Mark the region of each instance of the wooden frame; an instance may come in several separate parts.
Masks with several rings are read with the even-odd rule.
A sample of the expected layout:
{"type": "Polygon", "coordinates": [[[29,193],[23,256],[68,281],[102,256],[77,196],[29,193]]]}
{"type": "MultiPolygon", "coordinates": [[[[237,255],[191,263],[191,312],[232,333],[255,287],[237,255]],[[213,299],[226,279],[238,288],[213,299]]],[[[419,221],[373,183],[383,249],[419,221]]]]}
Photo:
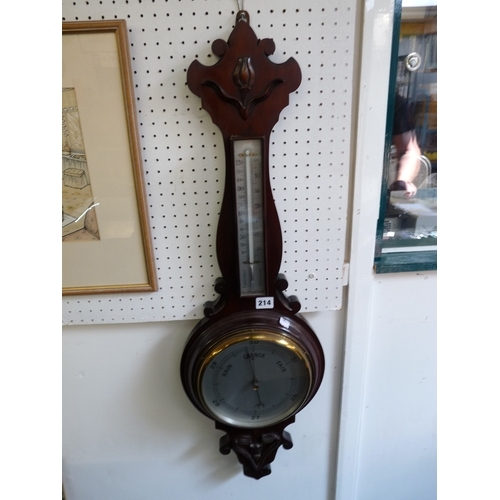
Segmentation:
{"type": "Polygon", "coordinates": [[[157,291],[157,283],[148,218],[137,124],[126,22],[122,20],[106,21],[62,22],[63,140],[62,144],[63,168],[63,254],[62,295],[157,291]]]}

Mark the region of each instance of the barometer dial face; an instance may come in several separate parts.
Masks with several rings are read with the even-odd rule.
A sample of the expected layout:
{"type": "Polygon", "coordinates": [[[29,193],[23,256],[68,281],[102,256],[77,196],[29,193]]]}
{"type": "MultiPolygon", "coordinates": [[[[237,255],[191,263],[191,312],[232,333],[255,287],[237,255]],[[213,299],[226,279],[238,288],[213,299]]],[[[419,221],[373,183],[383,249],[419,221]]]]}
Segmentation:
{"type": "Polygon", "coordinates": [[[237,229],[239,290],[241,296],[257,296],[265,294],[264,214],[263,187],[262,139],[232,139],[233,158],[235,185],[235,195],[237,215],[237,229]]]}
{"type": "Polygon", "coordinates": [[[297,343],[281,334],[264,331],[250,331],[235,335],[212,348],[206,357],[200,371],[199,387],[202,403],[209,414],[217,420],[237,427],[252,428],[267,426],[280,422],[299,411],[307,399],[311,386],[311,367],[307,356],[297,343]]]}

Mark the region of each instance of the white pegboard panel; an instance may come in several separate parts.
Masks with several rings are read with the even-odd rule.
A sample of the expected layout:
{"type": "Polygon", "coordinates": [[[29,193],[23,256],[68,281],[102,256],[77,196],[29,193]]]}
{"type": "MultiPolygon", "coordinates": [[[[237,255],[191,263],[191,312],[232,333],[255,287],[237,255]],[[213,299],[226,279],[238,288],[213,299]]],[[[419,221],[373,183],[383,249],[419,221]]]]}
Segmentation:
{"type": "MultiPolygon", "coordinates": [[[[201,318],[203,303],[216,297],[212,284],[219,274],[216,256],[215,239],[224,181],[224,152],[220,132],[186,86],[186,70],[195,57],[208,66],[218,61],[211,51],[212,42],[219,38],[226,40],[233,28],[238,5],[235,0],[63,0],[63,21],[113,19],[125,19],[127,23],[152,238],[160,289],[156,293],[93,295],[63,298],[63,324],[84,324],[156,321],[201,318]]],[[[298,295],[304,311],[338,310],[342,304],[342,267],[344,259],[350,154],[354,50],[355,4],[350,0],[245,0],[244,7],[250,14],[250,23],[258,38],[273,38],[277,51],[269,58],[277,64],[293,56],[302,68],[302,84],[290,99],[271,135],[270,165],[273,190],[282,226],[284,252],[281,269],[290,283],[286,294],[298,295]]]]}

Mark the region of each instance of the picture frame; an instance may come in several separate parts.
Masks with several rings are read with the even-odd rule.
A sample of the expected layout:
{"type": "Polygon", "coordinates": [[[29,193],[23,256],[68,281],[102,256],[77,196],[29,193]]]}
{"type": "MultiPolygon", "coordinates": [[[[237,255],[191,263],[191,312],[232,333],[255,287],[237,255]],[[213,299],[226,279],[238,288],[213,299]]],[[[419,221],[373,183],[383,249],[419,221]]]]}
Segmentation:
{"type": "Polygon", "coordinates": [[[62,296],[73,295],[132,292],[155,292],[158,288],[150,231],[138,131],[126,21],[122,20],[62,22],[62,85],[63,89],[62,166],[62,225],[62,296]]]}

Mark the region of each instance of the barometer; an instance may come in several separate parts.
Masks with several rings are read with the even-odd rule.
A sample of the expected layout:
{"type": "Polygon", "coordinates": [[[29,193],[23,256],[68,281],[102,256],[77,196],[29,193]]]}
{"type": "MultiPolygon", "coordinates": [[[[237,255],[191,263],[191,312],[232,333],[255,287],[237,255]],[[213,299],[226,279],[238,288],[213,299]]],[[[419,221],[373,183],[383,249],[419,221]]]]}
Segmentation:
{"type": "Polygon", "coordinates": [[[309,403],[319,389],[324,371],[324,355],[317,336],[299,312],[301,306],[297,297],[284,295],[288,285],[285,275],[279,273],[282,254],[281,228],[269,180],[269,136],[283,109],[288,105],[289,95],[300,86],[301,74],[298,63],[292,58],[279,65],[268,60],[275,48],[272,39],[258,39],[251,27],[248,12],[241,10],[237,13],[235,26],[227,42],[216,39],[211,48],[219,60],[212,66],[205,66],[197,61],[191,63],[187,75],[188,88],[201,99],[201,104],[221,131],[225,149],[225,185],[217,233],[217,257],[222,276],[214,282],[218,299],[204,304],[204,317],[189,335],[181,360],[181,380],[187,396],[197,409],[215,422],[215,427],[225,432],[220,441],[219,451],[224,454],[236,453],[245,475],[258,479],[271,473],[271,465],[279,448],[291,449],[293,440],[285,428],[295,421],[295,415],[309,403]]]}

